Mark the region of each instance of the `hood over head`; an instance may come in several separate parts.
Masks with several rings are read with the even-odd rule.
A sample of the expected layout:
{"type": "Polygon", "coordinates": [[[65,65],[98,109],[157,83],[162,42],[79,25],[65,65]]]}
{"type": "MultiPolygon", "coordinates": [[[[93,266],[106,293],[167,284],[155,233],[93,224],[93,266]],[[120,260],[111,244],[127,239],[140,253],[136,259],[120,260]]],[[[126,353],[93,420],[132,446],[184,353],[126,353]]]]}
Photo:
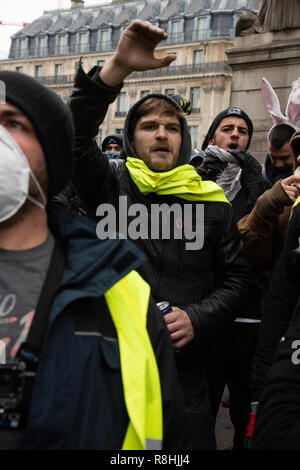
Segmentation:
{"type": "Polygon", "coordinates": [[[189,163],[191,152],[191,139],[190,134],[188,128],[187,122],[182,112],[182,109],[178,103],[170,97],[162,94],[151,94],[144,97],[133,105],[128,112],[125,122],[124,129],[124,143],[123,150],[127,156],[135,158],[140,158],[135,153],[129,141],[129,134],[130,124],[133,118],[134,114],[137,110],[140,105],[146,101],[152,98],[156,98],[165,100],[169,102],[173,105],[176,110],[180,112],[180,119],[182,136],[182,140],[181,147],[178,160],[176,166],[184,165],[189,163]]]}

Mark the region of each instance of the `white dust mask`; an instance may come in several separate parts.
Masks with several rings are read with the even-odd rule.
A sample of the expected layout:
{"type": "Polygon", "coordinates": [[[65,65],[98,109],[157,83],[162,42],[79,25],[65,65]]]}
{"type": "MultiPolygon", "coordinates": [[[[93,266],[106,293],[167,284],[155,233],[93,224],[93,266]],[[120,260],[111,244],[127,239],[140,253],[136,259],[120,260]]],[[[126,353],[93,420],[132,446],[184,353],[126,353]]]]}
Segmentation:
{"type": "Polygon", "coordinates": [[[18,212],[25,202],[28,199],[39,207],[45,209],[47,200],[44,193],[36,177],[30,168],[26,157],[17,143],[7,131],[4,127],[0,125],[0,223],[6,221],[18,212]],[[31,197],[28,193],[29,189],[30,174],[41,195],[44,204],[31,197]]]}

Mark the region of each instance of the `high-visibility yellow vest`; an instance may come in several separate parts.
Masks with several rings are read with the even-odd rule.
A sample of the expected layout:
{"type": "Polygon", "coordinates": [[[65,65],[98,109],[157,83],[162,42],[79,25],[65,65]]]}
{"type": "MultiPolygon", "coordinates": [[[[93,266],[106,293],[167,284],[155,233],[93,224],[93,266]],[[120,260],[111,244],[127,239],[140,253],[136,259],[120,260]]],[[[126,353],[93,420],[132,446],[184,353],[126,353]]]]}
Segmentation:
{"type": "Polygon", "coordinates": [[[158,367],[146,327],[148,305],[150,294],[150,287],[136,271],[132,271],[105,293],[105,298],[117,332],[120,350],[121,369],[124,395],[129,421],[128,427],[121,450],[160,450],[162,446],[163,426],[161,391],[158,367]]]}
{"type": "Polygon", "coordinates": [[[300,203],[300,196],[298,196],[298,197],[294,203],[293,206],[294,207],[300,203]]]}
{"type": "Polygon", "coordinates": [[[292,207],[289,219],[289,222],[293,214],[293,210],[295,206],[296,207],[300,202],[300,196],[298,196],[298,197],[294,203],[292,207]]]}

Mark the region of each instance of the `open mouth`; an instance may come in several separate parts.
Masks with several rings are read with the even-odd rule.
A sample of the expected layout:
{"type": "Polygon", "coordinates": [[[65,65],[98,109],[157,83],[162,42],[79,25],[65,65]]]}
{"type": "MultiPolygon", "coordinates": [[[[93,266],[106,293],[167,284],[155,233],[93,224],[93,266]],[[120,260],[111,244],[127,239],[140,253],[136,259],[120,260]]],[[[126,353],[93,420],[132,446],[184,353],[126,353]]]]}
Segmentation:
{"type": "Polygon", "coordinates": [[[169,152],[169,149],[166,147],[159,147],[155,149],[155,152],[169,152]]]}
{"type": "Polygon", "coordinates": [[[236,150],[238,147],[239,146],[235,143],[233,143],[229,145],[229,149],[232,150],[236,150]]]}

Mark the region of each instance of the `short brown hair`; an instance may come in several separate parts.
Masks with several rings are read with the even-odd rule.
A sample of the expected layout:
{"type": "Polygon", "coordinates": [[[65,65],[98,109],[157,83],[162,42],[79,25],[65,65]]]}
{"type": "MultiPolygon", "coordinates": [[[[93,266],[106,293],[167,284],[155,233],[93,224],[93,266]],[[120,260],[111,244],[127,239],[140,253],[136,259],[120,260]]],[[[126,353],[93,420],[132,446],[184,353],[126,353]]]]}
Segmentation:
{"type": "Polygon", "coordinates": [[[180,123],[184,113],[180,112],[169,100],[161,98],[151,97],[141,103],[135,111],[129,124],[128,133],[128,139],[132,141],[135,128],[137,123],[140,118],[153,112],[157,111],[161,114],[174,115],[178,118],[180,123]]]}
{"type": "Polygon", "coordinates": [[[295,133],[295,129],[290,126],[286,124],[280,124],[273,127],[270,132],[268,138],[269,143],[276,149],[279,150],[283,147],[283,145],[290,141],[291,137],[295,133]]]}

